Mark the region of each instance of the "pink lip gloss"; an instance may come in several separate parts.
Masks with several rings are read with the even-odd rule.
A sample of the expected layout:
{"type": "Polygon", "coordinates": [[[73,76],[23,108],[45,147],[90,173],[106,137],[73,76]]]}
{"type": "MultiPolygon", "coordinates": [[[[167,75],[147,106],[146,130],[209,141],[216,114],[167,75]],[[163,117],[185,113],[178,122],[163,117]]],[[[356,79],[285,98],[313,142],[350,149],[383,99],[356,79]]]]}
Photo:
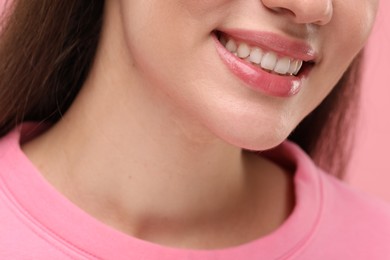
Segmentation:
{"type": "MultiPolygon", "coordinates": [[[[251,63],[241,59],[230,52],[220,43],[216,35],[212,34],[215,42],[217,51],[219,55],[230,71],[243,81],[248,86],[254,90],[271,96],[280,97],[288,97],[298,94],[301,88],[303,79],[307,76],[310,71],[311,67],[303,68],[301,72],[297,76],[291,75],[292,76],[274,74],[266,71],[259,67],[251,63]]],[[[269,33],[247,31],[243,30],[232,30],[228,31],[223,31],[230,37],[240,40],[253,46],[258,46],[264,50],[276,52],[279,56],[285,56],[306,61],[312,61],[316,58],[313,50],[306,44],[285,39],[277,35],[269,33]]]]}

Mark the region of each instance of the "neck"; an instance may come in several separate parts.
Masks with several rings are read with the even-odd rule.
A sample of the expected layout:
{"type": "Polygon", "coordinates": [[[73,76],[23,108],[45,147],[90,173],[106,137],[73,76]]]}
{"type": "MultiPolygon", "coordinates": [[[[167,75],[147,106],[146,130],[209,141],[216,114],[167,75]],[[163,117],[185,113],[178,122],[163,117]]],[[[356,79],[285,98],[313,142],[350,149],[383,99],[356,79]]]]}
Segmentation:
{"type": "Polygon", "coordinates": [[[283,171],[272,163],[252,153],[243,151],[207,134],[200,131],[201,126],[189,126],[191,131],[179,116],[161,107],[142,109],[149,114],[139,115],[136,103],[122,101],[119,96],[114,103],[107,102],[105,94],[92,106],[82,100],[87,96],[83,93],[90,93],[86,87],[65,117],[45,133],[24,146],[26,153],[50,183],[79,207],[98,219],[126,233],[148,240],[170,245],[180,245],[194,247],[216,247],[239,244],[270,232],[281,224],[291,211],[293,197],[290,182],[283,171]],[[198,232],[205,234],[220,232],[227,240],[212,236],[193,241],[184,240],[183,237],[196,237],[198,232]],[[240,227],[246,223],[253,223],[240,231],[244,234],[235,238],[227,237],[223,230],[236,236],[240,232],[232,232],[231,227],[240,227]],[[173,230],[175,234],[182,234],[180,242],[168,236],[173,230]]]}

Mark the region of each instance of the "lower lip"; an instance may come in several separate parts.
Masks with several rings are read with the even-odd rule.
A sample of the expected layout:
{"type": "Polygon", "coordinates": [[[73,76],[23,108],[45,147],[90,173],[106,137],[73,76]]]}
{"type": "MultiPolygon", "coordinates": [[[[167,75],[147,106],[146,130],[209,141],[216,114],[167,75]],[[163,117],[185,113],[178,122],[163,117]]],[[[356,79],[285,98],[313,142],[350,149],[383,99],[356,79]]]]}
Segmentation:
{"type": "Polygon", "coordinates": [[[217,51],[219,55],[230,70],[234,74],[244,82],[252,89],[258,92],[264,93],[264,94],[277,97],[290,97],[298,94],[302,87],[303,78],[307,75],[308,71],[304,71],[300,73],[300,76],[283,76],[269,73],[254,65],[237,57],[226,49],[219,41],[216,35],[213,33],[212,35],[215,42],[217,51]]]}

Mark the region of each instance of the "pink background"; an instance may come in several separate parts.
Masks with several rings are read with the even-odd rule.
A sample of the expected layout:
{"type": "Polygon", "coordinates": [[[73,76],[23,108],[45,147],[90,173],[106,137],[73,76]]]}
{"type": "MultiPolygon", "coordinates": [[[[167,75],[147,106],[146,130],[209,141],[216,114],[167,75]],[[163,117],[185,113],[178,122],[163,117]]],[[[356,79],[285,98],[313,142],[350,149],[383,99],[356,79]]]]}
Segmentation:
{"type": "MultiPolygon", "coordinates": [[[[385,10],[390,10],[390,1],[382,1],[379,13],[375,28],[367,49],[368,56],[364,78],[364,82],[361,120],[359,124],[358,135],[355,152],[349,172],[348,182],[362,190],[381,197],[390,202],[390,139],[389,135],[390,131],[390,90],[387,78],[390,72],[390,67],[388,63],[390,59],[390,49],[388,48],[390,41],[390,16],[385,16],[385,10]]],[[[3,4],[6,0],[0,0],[0,11],[3,4]]]]}
{"type": "Polygon", "coordinates": [[[366,63],[366,69],[364,77],[364,82],[362,106],[362,113],[358,131],[358,136],[355,154],[353,158],[349,173],[349,182],[353,185],[370,193],[380,196],[390,202],[390,106],[390,89],[388,77],[390,76],[390,65],[389,67],[390,53],[389,45],[390,41],[390,17],[387,13],[390,9],[390,1],[385,0],[380,2],[380,8],[373,34],[368,45],[368,55],[366,63]]]}

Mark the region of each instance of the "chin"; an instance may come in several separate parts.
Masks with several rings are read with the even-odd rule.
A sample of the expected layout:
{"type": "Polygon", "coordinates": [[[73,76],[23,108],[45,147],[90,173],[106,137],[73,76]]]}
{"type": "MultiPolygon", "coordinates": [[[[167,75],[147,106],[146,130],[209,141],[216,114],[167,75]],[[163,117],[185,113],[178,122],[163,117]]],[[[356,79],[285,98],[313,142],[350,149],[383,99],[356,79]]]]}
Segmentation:
{"type": "Polygon", "coordinates": [[[237,129],[237,127],[233,127],[229,128],[225,128],[231,131],[217,131],[220,133],[217,133],[220,138],[226,142],[232,145],[246,150],[257,151],[262,151],[274,148],[286,140],[291,132],[291,131],[285,128],[281,127],[270,127],[258,129],[257,131],[254,131],[255,128],[247,129],[237,129]]]}
{"type": "Polygon", "coordinates": [[[276,138],[269,137],[267,138],[262,138],[251,140],[243,140],[242,139],[240,143],[237,142],[238,146],[237,144],[236,146],[246,150],[255,151],[263,151],[271,149],[277,146],[283,142],[288,138],[286,137],[281,138],[275,137],[276,138]]]}

